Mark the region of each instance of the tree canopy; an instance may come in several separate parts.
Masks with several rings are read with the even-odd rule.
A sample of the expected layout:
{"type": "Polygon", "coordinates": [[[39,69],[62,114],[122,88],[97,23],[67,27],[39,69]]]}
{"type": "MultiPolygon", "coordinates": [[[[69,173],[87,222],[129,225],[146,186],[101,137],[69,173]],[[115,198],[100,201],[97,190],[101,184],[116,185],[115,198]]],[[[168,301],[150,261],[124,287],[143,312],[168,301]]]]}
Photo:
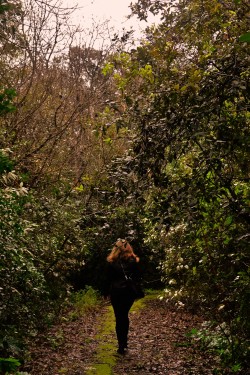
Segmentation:
{"type": "Polygon", "coordinates": [[[19,355],[23,336],[54,319],[71,290],[90,285],[102,291],[103,277],[102,268],[109,250],[118,237],[125,237],[132,243],[144,266],[144,277],[151,287],[164,287],[164,297],[203,312],[217,333],[216,348],[223,362],[233,370],[246,367],[249,353],[249,178],[249,4],[242,0],[211,1],[185,0],[176,1],[140,0],[131,5],[131,13],[146,21],[149,11],[160,16],[160,23],[146,28],[140,45],[126,48],[130,34],[114,38],[107,22],[86,32],[84,42],[80,42],[83,31],[69,27],[70,10],[57,7],[55,1],[35,1],[30,2],[0,1],[0,144],[0,165],[1,257],[0,264],[1,312],[0,355],[19,355]],[[95,39],[103,38],[103,48],[96,48],[95,39]]]}
{"type": "Polygon", "coordinates": [[[173,295],[171,284],[179,288],[173,292],[180,298],[191,297],[195,306],[203,306],[212,321],[229,324],[233,350],[228,357],[233,361],[247,351],[247,335],[249,324],[246,318],[248,309],[249,289],[249,113],[249,46],[247,42],[247,12],[250,8],[246,2],[192,1],[180,1],[173,4],[167,1],[139,1],[132,9],[141,19],[146,19],[148,11],[161,14],[162,23],[147,29],[144,42],[135,51],[115,58],[120,62],[112,65],[114,81],[116,80],[126,107],[122,120],[125,127],[129,126],[135,130],[131,150],[123,162],[126,190],[129,181],[132,187],[127,199],[131,200],[131,192],[143,211],[142,218],[145,230],[144,240],[156,254],[165,252],[165,260],[160,262],[167,288],[166,293],[171,299],[173,295]]]}

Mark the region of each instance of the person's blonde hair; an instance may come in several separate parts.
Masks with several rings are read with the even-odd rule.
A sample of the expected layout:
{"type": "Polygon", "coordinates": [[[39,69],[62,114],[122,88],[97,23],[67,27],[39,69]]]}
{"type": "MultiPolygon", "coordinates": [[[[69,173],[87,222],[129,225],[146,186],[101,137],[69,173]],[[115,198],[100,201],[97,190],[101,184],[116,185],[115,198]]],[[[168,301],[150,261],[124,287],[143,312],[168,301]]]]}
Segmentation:
{"type": "Polygon", "coordinates": [[[135,262],[139,262],[139,259],[134,252],[132,247],[127,240],[123,239],[118,239],[115,244],[112,250],[108,256],[107,259],[107,261],[112,263],[113,262],[120,259],[128,260],[129,258],[133,258],[137,261],[135,262]]]}

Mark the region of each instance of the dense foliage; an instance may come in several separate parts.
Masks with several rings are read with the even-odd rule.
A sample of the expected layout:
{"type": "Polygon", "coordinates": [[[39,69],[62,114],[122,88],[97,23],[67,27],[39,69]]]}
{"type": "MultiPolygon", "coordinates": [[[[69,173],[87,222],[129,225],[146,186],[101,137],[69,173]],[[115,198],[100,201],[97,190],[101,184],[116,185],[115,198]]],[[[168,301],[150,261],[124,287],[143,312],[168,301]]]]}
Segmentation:
{"type": "Polygon", "coordinates": [[[105,262],[106,255],[116,238],[134,230],[136,215],[129,217],[130,209],[122,207],[118,210],[106,199],[114,196],[112,184],[107,180],[107,167],[115,155],[122,155],[127,146],[128,134],[123,128],[118,133],[114,118],[115,109],[106,105],[112,102],[116,89],[112,80],[102,74],[101,67],[113,50],[123,49],[123,42],[118,37],[112,38],[112,31],[107,23],[95,26],[93,30],[85,31],[85,43],[78,42],[84,36],[68,24],[71,9],[59,8],[53,0],[33,1],[24,2],[10,1],[1,2],[0,65],[0,151],[0,196],[1,230],[0,245],[1,249],[0,278],[1,297],[0,332],[0,352],[2,356],[20,355],[24,338],[30,334],[35,335],[38,329],[51,322],[57,315],[73,288],[78,289],[90,284],[102,289],[103,279],[98,276],[105,262]],[[102,50],[96,49],[96,42],[103,39],[102,50]]]}
{"type": "Polygon", "coordinates": [[[249,322],[248,318],[250,286],[249,279],[249,145],[249,45],[240,41],[247,40],[247,13],[249,6],[243,1],[202,1],[180,1],[173,6],[169,1],[140,1],[133,9],[142,19],[147,17],[147,11],[161,14],[162,23],[157,27],[149,28],[145,35],[145,42],[131,54],[116,56],[115,63],[109,65],[128,109],[123,116],[124,127],[129,123],[135,130],[129,164],[127,158],[123,161],[127,168],[127,184],[137,182],[134,198],[144,200],[142,220],[145,227],[145,240],[155,252],[164,247],[165,259],[161,264],[167,285],[166,294],[168,298],[177,297],[183,301],[192,301],[194,307],[203,308],[211,321],[220,328],[225,341],[219,348],[223,361],[234,364],[248,356],[249,322]]]}
{"type": "Polygon", "coordinates": [[[174,299],[206,314],[216,335],[215,343],[224,363],[235,370],[245,366],[249,348],[249,249],[249,55],[248,4],[244,1],[164,1],[138,0],[130,9],[141,19],[147,19],[148,12],[160,15],[160,23],[147,29],[141,44],[128,52],[124,47],[129,35],[112,38],[107,24],[100,25],[84,35],[86,43],[78,43],[82,36],[68,25],[70,10],[57,7],[52,0],[20,2],[14,1],[0,1],[0,149],[0,210],[1,216],[0,253],[0,286],[1,290],[0,325],[0,355],[16,354],[24,336],[51,321],[73,289],[80,289],[89,284],[102,291],[106,255],[117,237],[126,237],[131,241],[144,266],[144,277],[149,286],[159,286],[159,278],[165,287],[165,298],[174,299]],[[102,48],[98,49],[95,42],[103,38],[102,48]]]}

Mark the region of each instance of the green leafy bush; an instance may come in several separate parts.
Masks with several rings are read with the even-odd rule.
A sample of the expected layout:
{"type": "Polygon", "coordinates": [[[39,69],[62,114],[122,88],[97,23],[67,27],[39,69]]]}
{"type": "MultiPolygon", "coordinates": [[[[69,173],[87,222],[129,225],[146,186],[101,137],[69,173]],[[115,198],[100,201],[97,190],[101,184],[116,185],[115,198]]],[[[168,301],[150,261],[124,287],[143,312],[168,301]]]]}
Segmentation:
{"type": "Polygon", "coordinates": [[[11,373],[16,373],[16,371],[21,364],[17,359],[13,358],[0,358],[0,373],[6,374],[11,373]]]}
{"type": "Polygon", "coordinates": [[[179,1],[173,10],[170,1],[158,1],[155,9],[152,1],[137,3],[144,6],[134,6],[134,12],[143,18],[152,9],[162,14],[162,21],[157,27],[149,28],[146,34],[147,42],[139,47],[124,61],[124,55],[115,57],[116,65],[115,79],[121,75],[117,86],[124,94],[124,107],[129,103],[121,121],[125,127],[130,126],[135,131],[129,157],[125,157],[115,184],[122,186],[123,179],[127,177],[125,193],[120,189],[130,202],[132,187],[135,206],[143,211],[142,220],[145,230],[144,241],[151,250],[154,257],[159,259],[159,269],[163,271],[168,295],[192,306],[194,310],[200,309],[212,321],[218,325],[225,324],[227,328],[223,334],[224,364],[237,368],[239,363],[246,367],[249,354],[249,309],[248,304],[250,292],[249,267],[249,149],[249,55],[246,32],[247,28],[247,6],[245,2],[228,1],[228,8],[216,1],[179,1]],[[162,249],[166,259],[161,258],[162,249]],[[123,88],[119,87],[119,82],[123,82],[123,88]],[[130,173],[125,174],[126,166],[130,173]]]}
{"type": "Polygon", "coordinates": [[[91,287],[92,286],[86,286],[85,289],[78,292],[72,294],[71,299],[72,302],[78,316],[79,316],[85,313],[86,311],[95,309],[99,306],[100,302],[101,301],[99,292],[91,287]]]}

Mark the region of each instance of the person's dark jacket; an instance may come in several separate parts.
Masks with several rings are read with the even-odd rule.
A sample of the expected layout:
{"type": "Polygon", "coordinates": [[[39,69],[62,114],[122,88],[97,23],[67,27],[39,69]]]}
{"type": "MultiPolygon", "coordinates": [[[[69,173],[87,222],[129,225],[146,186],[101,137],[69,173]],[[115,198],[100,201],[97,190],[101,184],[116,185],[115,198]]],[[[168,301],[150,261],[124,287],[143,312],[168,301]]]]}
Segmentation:
{"type": "Polygon", "coordinates": [[[120,260],[112,262],[107,262],[106,272],[106,276],[105,295],[115,296],[119,295],[123,296],[125,295],[129,295],[131,292],[127,285],[125,274],[129,278],[135,281],[140,281],[140,272],[138,262],[136,262],[135,258],[131,258],[128,260],[120,260]]]}

